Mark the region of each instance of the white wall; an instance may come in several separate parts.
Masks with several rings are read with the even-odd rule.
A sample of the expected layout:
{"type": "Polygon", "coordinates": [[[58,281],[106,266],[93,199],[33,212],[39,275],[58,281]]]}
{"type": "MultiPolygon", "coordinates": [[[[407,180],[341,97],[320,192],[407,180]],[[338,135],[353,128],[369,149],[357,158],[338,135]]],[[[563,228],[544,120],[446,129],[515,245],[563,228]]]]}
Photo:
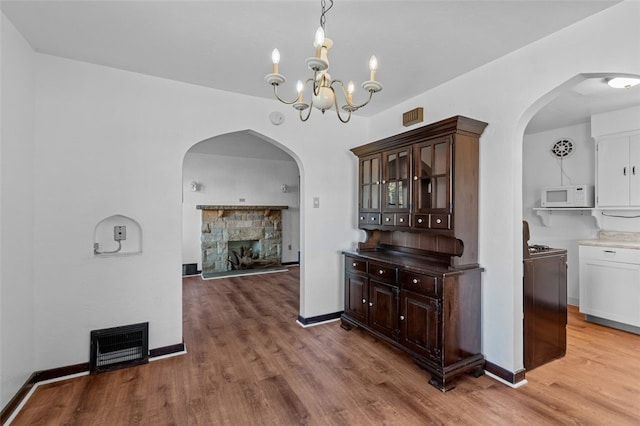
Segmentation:
{"type": "Polygon", "coordinates": [[[288,209],[282,211],[282,262],[297,262],[300,238],[299,173],[297,165],[294,161],[269,160],[194,153],[187,153],[184,160],[183,175],[183,248],[182,255],[183,263],[197,263],[201,269],[201,210],[196,210],[196,205],[287,205],[288,209]],[[197,192],[192,192],[189,185],[193,181],[197,182],[199,187],[197,192]],[[284,194],[281,189],[282,184],[286,184],[290,190],[284,194]],[[245,202],[240,202],[239,198],[244,198],[245,202]]]}
{"type": "Polygon", "coordinates": [[[399,118],[403,112],[419,106],[425,107],[425,123],[459,114],[485,121],[489,123],[481,139],[479,260],[485,271],[483,275],[483,352],[488,360],[511,371],[523,369],[522,330],[522,146],[524,130],[530,119],[542,106],[541,100],[555,88],[583,73],[611,72],[640,74],[640,2],[629,1],[614,6],[602,12],[427,92],[374,117],[370,124],[370,136],[376,139],[400,132],[399,118]]]}
{"type": "Polygon", "coordinates": [[[34,261],[37,353],[36,368],[45,369],[87,361],[89,330],[142,321],[150,321],[150,348],[182,342],[181,278],[182,246],[182,165],[186,151],[196,143],[218,135],[250,129],[274,141],[295,158],[302,175],[302,221],[301,316],[308,317],[342,310],[342,265],[339,250],[350,247],[359,233],[355,230],[355,199],[351,191],[339,191],[335,188],[356,188],[356,159],[344,147],[345,143],[363,144],[364,122],[356,118],[348,125],[337,125],[335,116],[315,114],[308,123],[298,122],[293,108],[282,109],[286,116],[285,124],[275,127],[268,121],[269,112],[282,107],[274,101],[248,97],[79,62],[38,54],[35,135],[35,251],[40,254],[34,261]],[[140,256],[96,258],[91,250],[94,227],[101,220],[117,213],[137,221],[142,228],[144,250],[140,256]],[[311,209],[313,196],[321,197],[321,208],[311,209]]]}
{"type": "Polygon", "coordinates": [[[30,46],[2,13],[1,20],[1,49],[2,53],[0,86],[1,92],[0,181],[0,380],[0,408],[5,406],[34,370],[34,321],[33,276],[32,259],[34,254],[33,245],[33,222],[34,218],[33,183],[34,55],[30,46]]]}
{"type": "Polygon", "coordinates": [[[525,135],[523,145],[523,185],[522,192],[523,218],[528,221],[531,235],[530,244],[545,244],[552,247],[568,249],[568,298],[569,304],[579,305],[579,286],[578,241],[597,237],[596,221],[589,212],[552,212],[548,227],[544,225],[532,209],[540,207],[540,192],[543,187],[561,185],[560,161],[549,153],[551,148],[558,139],[570,139],[573,143],[574,149],[571,155],[563,161],[562,167],[565,172],[561,182],[565,185],[580,184],[594,185],[595,177],[595,159],[594,142],[591,136],[590,125],[587,123],[525,135]]]}

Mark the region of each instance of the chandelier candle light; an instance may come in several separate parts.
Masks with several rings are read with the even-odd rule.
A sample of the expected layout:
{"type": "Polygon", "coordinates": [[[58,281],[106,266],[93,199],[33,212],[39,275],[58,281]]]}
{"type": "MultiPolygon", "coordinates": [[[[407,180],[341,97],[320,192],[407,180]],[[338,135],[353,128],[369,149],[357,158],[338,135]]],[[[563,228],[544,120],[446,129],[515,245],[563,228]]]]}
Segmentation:
{"type": "Polygon", "coordinates": [[[309,119],[311,112],[311,107],[315,107],[323,113],[335,106],[337,116],[341,122],[346,123],[351,119],[351,113],[365,106],[371,101],[373,94],[382,90],[382,85],[374,79],[378,65],[376,57],[372,55],[369,62],[370,75],[369,80],[362,83],[362,88],[369,93],[368,99],[363,103],[358,105],[353,103],[354,83],[350,80],[346,88],[342,80],[332,80],[328,72],[329,67],[328,50],[333,46],[333,41],[325,36],[325,15],[333,6],[333,0],[329,0],[331,4],[326,8],[326,0],[321,0],[322,11],[320,19],[320,26],[316,31],[314,44],[315,50],[315,56],[306,59],[306,64],[313,73],[312,77],[303,82],[299,80],[296,85],[297,97],[291,101],[284,100],[278,94],[278,86],[284,83],[287,79],[279,72],[280,52],[275,48],[272,53],[273,72],[265,76],[265,81],[273,86],[275,97],[280,101],[288,105],[292,105],[300,114],[300,119],[304,122],[309,119]],[[346,114],[346,118],[341,114],[336,92],[334,85],[340,87],[346,102],[341,108],[346,114]],[[310,103],[304,102],[304,90],[308,83],[312,83],[312,94],[310,103]],[[310,110],[304,115],[303,113],[306,109],[310,110]]]}

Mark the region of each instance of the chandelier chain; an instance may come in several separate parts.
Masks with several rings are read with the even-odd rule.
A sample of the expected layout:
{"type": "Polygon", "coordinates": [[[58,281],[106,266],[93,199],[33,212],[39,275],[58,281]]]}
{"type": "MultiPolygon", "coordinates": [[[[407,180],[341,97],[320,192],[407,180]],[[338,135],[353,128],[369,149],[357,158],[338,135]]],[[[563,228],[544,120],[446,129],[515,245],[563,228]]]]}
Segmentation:
{"type": "Polygon", "coordinates": [[[320,21],[320,25],[324,31],[325,29],[326,18],[325,16],[328,11],[333,7],[333,0],[329,0],[330,4],[328,8],[326,8],[326,0],[321,0],[322,13],[321,14],[320,21]]]}

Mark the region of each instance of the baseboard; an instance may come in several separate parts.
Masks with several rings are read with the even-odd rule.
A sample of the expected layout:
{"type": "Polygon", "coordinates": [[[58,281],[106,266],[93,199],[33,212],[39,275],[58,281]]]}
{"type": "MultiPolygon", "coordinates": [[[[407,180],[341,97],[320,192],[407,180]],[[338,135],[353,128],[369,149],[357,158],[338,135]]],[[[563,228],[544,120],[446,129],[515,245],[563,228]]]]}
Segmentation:
{"type": "Polygon", "coordinates": [[[485,371],[500,379],[505,382],[509,385],[515,385],[512,387],[518,387],[522,381],[526,383],[525,376],[525,369],[520,370],[516,372],[512,372],[501,367],[488,361],[485,361],[485,371]]]}
{"type": "Polygon", "coordinates": [[[307,327],[327,322],[334,321],[340,318],[342,311],[338,312],[332,313],[306,318],[299,315],[297,322],[304,327],[307,327]]]}
{"type": "MultiPolygon", "coordinates": [[[[52,380],[87,372],[88,373],[90,369],[90,365],[88,362],[79,364],[44,370],[33,372],[24,384],[2,410],[0,413],[0,424],[4,424],[11,417],[13,413],[20,405],[23,400],[36,385],[41,382],[52,380]]],[[[185,352],[185,346],[183,342],[179,344],[171,345],[150,350],[149,353],[152,358],[170,355],[174,353],[185,352]]]]}

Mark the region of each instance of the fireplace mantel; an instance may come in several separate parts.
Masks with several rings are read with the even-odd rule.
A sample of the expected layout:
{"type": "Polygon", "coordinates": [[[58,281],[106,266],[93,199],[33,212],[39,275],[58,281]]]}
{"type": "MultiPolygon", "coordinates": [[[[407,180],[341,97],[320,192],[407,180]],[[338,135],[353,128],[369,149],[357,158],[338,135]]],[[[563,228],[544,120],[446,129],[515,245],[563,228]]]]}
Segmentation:
{"type": "Polygon", "coordinates": [[[225,214],[225,212],[234,211],[264,211],[264,216],[269,216],[273,210],[281,210],[288,209],[288,206],[251,205],[196,205],[196,209],[203,210],[209,210],[218,211],[218,216],[222,218],[225,214]]]}

